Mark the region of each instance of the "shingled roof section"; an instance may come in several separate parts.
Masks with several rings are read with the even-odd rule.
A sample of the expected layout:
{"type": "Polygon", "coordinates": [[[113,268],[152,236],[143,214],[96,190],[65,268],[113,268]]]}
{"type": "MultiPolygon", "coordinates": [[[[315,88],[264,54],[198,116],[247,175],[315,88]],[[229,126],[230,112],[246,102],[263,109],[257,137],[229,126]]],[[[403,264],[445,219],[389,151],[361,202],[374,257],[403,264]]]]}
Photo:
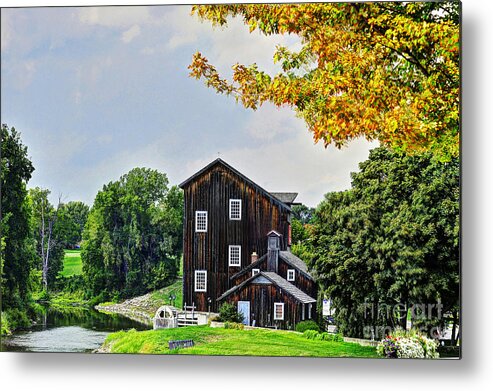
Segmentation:
{"type": "Polygon", "coordinates": [[[232,276],[231,275],[230,280],[233,280],[242,275],[255,268],[267,259],[267,254],[265,254],[256,261],[246,266],[238,272],[232,276]]]}
{"type": "Polygon", "coordinates": [[[292,284],[277,274],[273,272],[262,272],[261,274],[265,275],[269,279],[275,283],[279,288],[283,289],[294,297],[300,302],[305,303],[316,302],[316,300],[312,298],[308,295],[292,284]]]}
{"type": "Polygon", "coordinates": [[[292,265],[302,272],[308,276],[313,279],[313,278],[312,274],[308,271],[307,265],[299,258],[293,254],[289,251],[280,251],[280,257],[287,263],[292,265]]]}
{"type": "Polygon", "coordinates": [[[270,194],[282,202],[289,205],[294,203],[294,201],[298,195],[298,193],[292,192],[271,192],[270,194]]]}
{"type": "Polygon", "coordinates": [[[317,301],[308,295],[286,280],[281,277],[277,274],[273,272],[260,272],[249,278],[240,284],[233,287],[228,290],[216,300],[218,301],[222,300],[237,290],[248,284],[261,276],[265,277],[278,287],[286,291],[290,295],[294,297],[297,300],[302,303],[311,303],[317,301]]]}

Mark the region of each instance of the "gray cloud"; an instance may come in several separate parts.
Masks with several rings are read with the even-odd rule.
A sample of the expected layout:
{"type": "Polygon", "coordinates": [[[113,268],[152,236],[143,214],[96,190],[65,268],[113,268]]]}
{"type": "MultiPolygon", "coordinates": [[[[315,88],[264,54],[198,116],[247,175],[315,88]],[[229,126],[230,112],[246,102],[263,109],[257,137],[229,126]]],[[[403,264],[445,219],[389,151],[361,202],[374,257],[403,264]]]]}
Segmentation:
{"type": "Polygon", "coordinates": [[[118,7],[47,9],[8,9],[9,26],[2,24],[2,35],[9,37],[2,54],[2,119],[22,132],[36,168],[30,186],[50,187],[55,198],[59,192],[69,198],[91,203],[102,185],[119,177],[135,166],[150,167],[167,173],[171,183],[178,183],[220,155],[227,161],[269,191],[298,191],[300,201],[312,206],[320,202],[325,192],[349,188],[351,171],[357,170],[359,162],[365,160],[372,144],[360,139],[341,150],[315,145],[305,125],[292,110],[265,105],[257,111],[245,110],[232,99],[214,93],[200,82],[188,78],[187,66],[194,52],[199,48],[222,73],[230,74],[230,66],[236,62],[248,64],[256,61],[261,68],[273,73],[279,69],[271,63],[276,44],[295,46],[300,43],[291,36],[264,37],[256,33],[250,34],[240,20],[232,20],[227,29],[214,29],[189,14],[190,6],[169,7],[118,7]]]}

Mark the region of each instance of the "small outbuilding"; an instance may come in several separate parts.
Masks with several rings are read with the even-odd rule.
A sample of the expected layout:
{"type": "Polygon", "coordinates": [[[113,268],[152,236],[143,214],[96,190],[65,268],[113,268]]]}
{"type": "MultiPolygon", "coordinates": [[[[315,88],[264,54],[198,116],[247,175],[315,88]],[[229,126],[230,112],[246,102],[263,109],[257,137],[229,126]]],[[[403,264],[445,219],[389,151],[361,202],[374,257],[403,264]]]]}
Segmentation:
{"type": "Polygon", "coordinates": [[[316,300],[305,293],[274,272],[267,272],[261,271],[224,293],[218,300],[220,302],[228,302],[236,304],[239,312],[243,313],[245,325],[286,329],[292,329],[296,323],[306,319],[312,319],[315,317],[316,305],[316,300]]]}

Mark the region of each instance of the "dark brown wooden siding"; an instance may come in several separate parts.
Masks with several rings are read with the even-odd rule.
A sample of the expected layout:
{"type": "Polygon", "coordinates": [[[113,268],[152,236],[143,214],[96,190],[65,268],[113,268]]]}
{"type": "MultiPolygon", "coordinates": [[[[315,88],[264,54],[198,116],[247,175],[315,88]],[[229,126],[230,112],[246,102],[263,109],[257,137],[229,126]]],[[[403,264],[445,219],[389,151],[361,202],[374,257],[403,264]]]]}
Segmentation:
{"type": "MultiPolygon", "coordinates": [[[[238,285],[252,276],[252,268],[246,272],[232,279],[230,284],[232,286],[230,287],[238,285]]],[[[267,271],[267,259],[266,257],[263,261],[259,262],[260,263],[253,268],[257,269],[260,269],[260,271],[267,271]]]]}
{"type": "MultiPolygon", "coordinates": [[[[302,309],[305,310],[304,320],[309,319],[308,310],[308,304],[304,304],[300,303],[289,295],[286,294],[274,284],[263,284],[251,283],[243,287],[229,296],[226,301],[237,305],[238,301],[250,301],[250,326],[255,319],[255,326],[262,327],[276,327],[280,329],[294,329],[295,325],[303,319],[302,309]],[[284,320],[274,320],[274,303],[284,303],[284,320]]],[[[315,302],[312,305],[312,319],[315,314],[315,302]]]]}
{"type": "Polygon", "coordinates": [[[282,235],[281,249],[286,251],[289,226],[289,209],[265,194],[261,189],[252,185],[221,165],[216,165],[184,186],[185,205],[184,210],[184,301],[190,306],[193,302],[198,311],[208,311],[207,299],[211,299],[211,311],[216,312],[218,308],[216,299],[230,287],[230,278],[250,262],[251,253],[255,251],[261,257],[267,250],[267,233],[274,229],[282,235]],[[241,245],[241,267],[228,267],[228,245],[241,245]],[[194,270],[207,270],[207,292],[194,292],[194,270]],[[195,211],[208,211],[208,230],[204,233],[195,233],[195,211]],[[229,219],[229,199],[242,199],[242,218],[238,221],[229,219]]]}
{"type": "Polygon", "coordinates": [[[317,299],[317,286],[315,282],[304,274],[299,271],[295,268],[288,264],[280,258],[278,265],[278,270],[277,274],[278,274],[283,278],[287,280],[287,273],[288,269],[295,269],[295,280],[289,282],[307,294],[312,298],[317,299]]]}

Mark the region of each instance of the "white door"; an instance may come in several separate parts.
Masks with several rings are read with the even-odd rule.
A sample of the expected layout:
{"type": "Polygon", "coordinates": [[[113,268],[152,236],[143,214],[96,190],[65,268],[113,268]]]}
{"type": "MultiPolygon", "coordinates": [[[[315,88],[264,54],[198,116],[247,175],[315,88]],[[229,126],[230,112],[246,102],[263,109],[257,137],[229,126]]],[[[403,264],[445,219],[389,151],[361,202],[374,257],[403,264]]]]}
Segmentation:
{"type": "Polygon", "coordinates": [[[244,314],[243,315],[244,319],[242,323],[248,326],[250,325],[250,302],[248,301],[238,301],[238,313],[244,314]]]}

